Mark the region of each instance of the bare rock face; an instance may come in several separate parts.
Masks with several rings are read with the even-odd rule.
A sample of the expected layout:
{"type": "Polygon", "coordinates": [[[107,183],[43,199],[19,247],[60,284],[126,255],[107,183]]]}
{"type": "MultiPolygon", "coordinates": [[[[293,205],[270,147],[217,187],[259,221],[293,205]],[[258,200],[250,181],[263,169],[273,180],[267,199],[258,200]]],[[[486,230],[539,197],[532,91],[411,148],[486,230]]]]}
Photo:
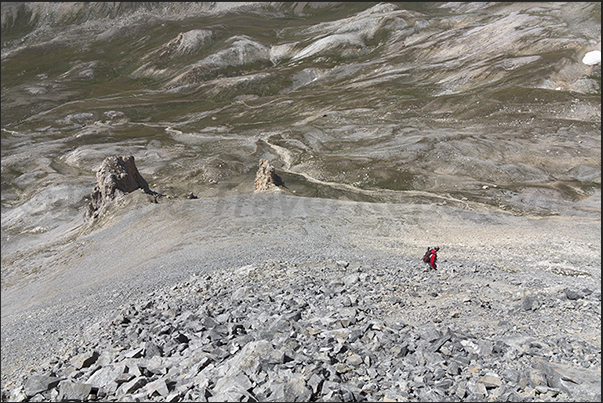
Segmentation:
{"type": "Polygon", "coordinates": [[[276,191],[286,189],[285,185],[281,178],[275,173],[275,169],[268,159],[260,159],[259,166],[254,184],[254,192],[261,192],[276,191]]]}
{"type": "Polygon", "coordinates": [[[134,156],[112,155],[104,159],[101,167],[96,173],[97,183],[91,194],[91,200],[86,216],[88,218],[97,218],[109,202],[119,196],[136,190],[141,189],[148,194],[156,194],[150,190],[148,184],[139,172],[135,164],[134,156]]]}

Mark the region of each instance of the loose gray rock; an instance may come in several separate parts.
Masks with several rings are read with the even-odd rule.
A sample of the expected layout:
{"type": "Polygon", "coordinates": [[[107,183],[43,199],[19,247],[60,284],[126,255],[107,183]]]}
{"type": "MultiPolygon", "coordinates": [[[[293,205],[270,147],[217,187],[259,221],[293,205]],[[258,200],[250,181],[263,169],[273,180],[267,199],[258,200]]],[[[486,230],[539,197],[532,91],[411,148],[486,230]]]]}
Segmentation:
{"type": "Polygon", "coordinates": [[[565,292],[566,295],[569,300],[577,300],[581,298],[583,298],[583,294],[581,292],[568,289],[566,289],[565,292]]]}
{"type": "Polygon", "coordinates": [[[59,383],[59,393],[57,397],[57,401],[86,401],[92,390],[92,386],[87,383],[72,382],[67,380],[64,380],[59,383]]]}
{"type": "Polygon", "coordinates": [[[32,397],[38,393],[46,391],[58,385],[60,381],[58,377],[43,375],[35,375],[35,374],[28,377],[24,385],[24,392],[27,397],[32,397]]]}
{"type": "MultiPolygon", "coordinates": [[[[397,292],[411,305],[424,298],[418,293],[414,297],[407,292],[415,281],[410,272],[400,275],[400,268],[364,267],[358,264],[360,272],[349,273],[348,268],[335,262],[298,264],[268,261],[245,268],[228,268],[209,274],[194,275],[189,280],[158,290],[123,307],[118,316],[89,330],[78,355],[56,357],[50,366],[39,369],[3,395],[36,401],[82,400],[97,401],[390,401],[482,401],[486,399],[506,401],[533,401],[535,397],[548,401],[569,401],[600,398],[600,371],[573,365],[600,359],[598,347],[576,342],[570,337],[541,340],[513,328],[515,317],[495,320],[491,330],[474,327],[470,331],[460,323],[423,322],[421,317],[412,317],[406,308],[395,308],[383,294],[397,292]],[[357,273],[369,273],[381,279],[377,283],[357,273]],[[393,309],[402,309],[398,315],[392,315],[393,309]]],[[[541,296],[542,305],[534,311],[535,298],[527,297],[521,300],[522,310],[507,306],[512,315],[525,315],[531,324],[549,302],[541,296]]],[[[467,319],[475,309],[493,310],[485,305],[488,290],[471,300],[482,300],[478,305],[467,304],[467,319]]],[[[421,290],[424,296],[434,287],[442,287],[433,279],[427,279],[421,290]]]]}
{"type": "Polygon", "coordinates": [[[71,359],[71,364],[77,369],[85,368],[90,366],[95,363],[99,356],[98,352],[94,351],[82,353],[71,359]]]}

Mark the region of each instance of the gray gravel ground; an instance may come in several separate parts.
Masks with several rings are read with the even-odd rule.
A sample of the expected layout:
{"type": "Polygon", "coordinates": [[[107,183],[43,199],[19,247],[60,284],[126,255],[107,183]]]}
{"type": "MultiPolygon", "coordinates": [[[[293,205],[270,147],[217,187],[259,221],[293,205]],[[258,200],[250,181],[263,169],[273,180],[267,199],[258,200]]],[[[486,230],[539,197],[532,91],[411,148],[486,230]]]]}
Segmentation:
{"type": "Polygon", "coordinates": [[[501,321],[508,321],[513,331],[542,338],[568,336],[594,346],[598,352],[586,360],[593,369],[600,371],[600,219],[561,217],[520,217],[501,212],[455,209],[444,206],[377,204],[305,198],[281,194],[250,194],[234,197],[185,200],[165,200],[153,205],[133,194],[120,210],[91,229],[84,229],[76,240],[57,248],[56,254],[38,254],[43,271],[21,278],[14,273],[10,285],[2,290],[2,388],[9,387],[24,373],[40,366],[45,360],[72,350],[91,325],[111,318],[132,301],[162,287],[168,287],[195,274],[275,261],[297,264],[343,260],[375,270],[397,270],[407,278],[404,287],[394,284],[388,289],[395,301],[381,295],[383,310],[380,317],[401,320],[416,326],[431,323],[450,324],[483,332],[496,332],[501,321]],[[426,272],[420,259],[426,246],[441,246],[438,273],[426,272]],[[583,293],[579,301],[569,300],[565,292],[583,293]],[[534,303],[526,310],[515,308],[534,303]]]}

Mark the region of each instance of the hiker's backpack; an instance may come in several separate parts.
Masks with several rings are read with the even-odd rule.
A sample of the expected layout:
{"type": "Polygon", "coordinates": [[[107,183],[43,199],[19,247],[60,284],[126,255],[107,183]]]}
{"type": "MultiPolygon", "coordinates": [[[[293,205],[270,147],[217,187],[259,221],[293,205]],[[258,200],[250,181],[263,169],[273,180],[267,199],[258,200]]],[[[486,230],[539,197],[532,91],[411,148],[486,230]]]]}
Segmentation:
{"type": "Polygon", "coordinates": [[[424,263],[428,263],[430,262],[431,254],[431,248],[428,247],[426,252],[424,256],[423,257],[423,261],[424,263]]]}

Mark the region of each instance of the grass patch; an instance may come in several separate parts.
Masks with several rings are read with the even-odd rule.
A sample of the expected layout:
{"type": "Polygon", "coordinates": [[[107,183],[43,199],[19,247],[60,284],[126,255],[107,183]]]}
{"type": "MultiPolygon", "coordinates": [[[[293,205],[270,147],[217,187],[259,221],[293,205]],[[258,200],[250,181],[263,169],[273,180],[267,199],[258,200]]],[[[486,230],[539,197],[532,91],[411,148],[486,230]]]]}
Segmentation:
{"type": "Polygon", "coordinates": [[[592,274],[587,272],[577,270],[568,268],[555,267],[551,267],[551,273],[563,276],[576,277],[582,277],[580,276],[588,277],[592,277],[592,274]]]}

